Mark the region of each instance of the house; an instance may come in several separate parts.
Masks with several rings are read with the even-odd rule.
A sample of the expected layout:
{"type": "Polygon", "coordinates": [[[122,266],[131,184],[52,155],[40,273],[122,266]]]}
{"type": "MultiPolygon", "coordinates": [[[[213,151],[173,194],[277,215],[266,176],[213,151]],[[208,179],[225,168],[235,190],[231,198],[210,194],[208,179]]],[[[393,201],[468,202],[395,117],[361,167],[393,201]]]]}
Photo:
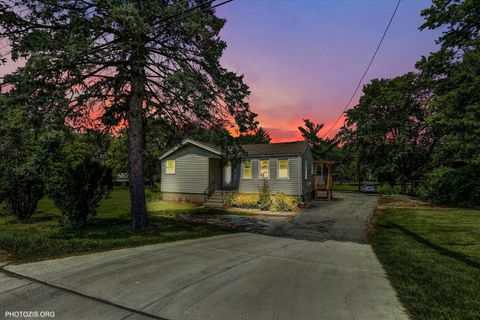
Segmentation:
{"type": "Polygon", "coordinates": [[[263,144],[241,145],[242,151],[236,160],[224,164],[222,160],[222,149],[218,146],[196,141],[191,139],[186,139],[182,143],[168,151],[160,157],[161,163],[161,189],[165,200],[185,200],[194,202],[203,203],[217,190],[228,190],[243,193],[258,193],[263,184],[267,182],[270,193],[282,193],[299,196],[303,198],[310,198],[312,191],[313,159],[309,145],[304,141],[263,144]]]}

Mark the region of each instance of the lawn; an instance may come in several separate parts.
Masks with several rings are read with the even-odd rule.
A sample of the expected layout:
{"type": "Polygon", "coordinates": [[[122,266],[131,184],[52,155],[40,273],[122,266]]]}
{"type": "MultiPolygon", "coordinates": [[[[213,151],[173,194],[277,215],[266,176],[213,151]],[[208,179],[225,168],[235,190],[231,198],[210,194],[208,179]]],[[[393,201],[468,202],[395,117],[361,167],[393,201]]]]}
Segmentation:
{"type": "Polygon", "coordinates": [[[197,214],[219,213],[190,204],[165,202],[160,200],[152,200],[148,202],[149,220],[149,229],[144,232],[133,232],[130,227],[130,203],[128,189],[115,189],[108,198],[102,201],[97,212],[97,216],[81,229],[71,230],[61,228],[59,221],[61,215],[59,211],[49,199],[45,198],[40,201],[37,211],[29,223],[20,223],[12,216],[0,216],[0,260],[11,260],[15,262],[25,262],[82,253],[86,253],[105,250],[178,240],[209,236],[235,232],[233,229],[222,227],[191,222],[175,218],[176,214],[185,213],[197,214]]]}
{"type": "Polygon", "coordinates": [[[417,207],[401,208],[387,208],[379,210],[375,216],[373,228],[369,238],[374,250],[384,267],[403,304],[413,319],[443,319],[453,320],[480,319],[480,210],[438,208],[421,205],[417,207]]]}

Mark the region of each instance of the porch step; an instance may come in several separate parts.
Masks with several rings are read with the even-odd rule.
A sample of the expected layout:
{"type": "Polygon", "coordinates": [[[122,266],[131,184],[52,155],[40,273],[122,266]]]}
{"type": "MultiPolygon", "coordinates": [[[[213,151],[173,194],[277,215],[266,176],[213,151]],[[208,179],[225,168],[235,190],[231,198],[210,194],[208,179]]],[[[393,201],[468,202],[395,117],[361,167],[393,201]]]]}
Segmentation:
{"type": "Polygon", "coordinates": [[[212,194],[204,204],[205,207],[210,207],[219,208],[223,207],[225,200],[226,197],[229,192],[228,191],[220,190],[215,190],[212,194]]]}

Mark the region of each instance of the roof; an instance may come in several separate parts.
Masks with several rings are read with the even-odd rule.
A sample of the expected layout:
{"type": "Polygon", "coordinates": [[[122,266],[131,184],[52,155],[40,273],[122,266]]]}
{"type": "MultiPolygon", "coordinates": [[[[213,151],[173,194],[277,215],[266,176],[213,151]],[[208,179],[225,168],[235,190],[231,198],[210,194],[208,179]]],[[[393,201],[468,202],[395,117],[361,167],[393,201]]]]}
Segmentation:
{"type": "MultiPolygon", "coordinates": [[[[306,141],[296,141],[292,142],[288,142],[264,144],[252,144],[240,145],[245,152],[247,157],[270,156],[281,156],[302,155],[308,145],[306,141]]],[[[217,146],[207,143],[201,142],[191,139],[185,139],[182,143],[171,149],[162,155],[159,160],[161,160],[179,149],[186,144],[190,143],[204,149],[219,155],[223,154],[222,153],[221,147],[217,146]]]]}
{"type": "Polygon", "coordinates": [[[248,157],[259,156],[276,156],[295,155],[299,155],[303,154],[307,146],[307,141],[295,141],[293,142],[288,142],[265,144],[249,144],[241,146],[246,153],[248,157]]]}
{"type": "Polygon", "coordinates": [[[162,155],[159,159],[161,160],[179,149],[185,145],[189,143],[209,151],[215,154],[221,155],[222,154],[221,149],[220,147],[207,143],[201,142],[191,139],[185,139],[183,142],[176,146],[171,149],[162,155]]]}

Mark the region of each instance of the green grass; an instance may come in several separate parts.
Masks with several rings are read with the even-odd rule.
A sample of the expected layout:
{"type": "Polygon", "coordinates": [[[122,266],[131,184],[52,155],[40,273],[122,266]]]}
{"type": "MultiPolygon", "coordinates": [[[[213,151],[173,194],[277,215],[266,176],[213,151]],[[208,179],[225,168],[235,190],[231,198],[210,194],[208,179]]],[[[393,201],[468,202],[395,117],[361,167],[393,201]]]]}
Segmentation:
{"type": "Polygon", "coordinates": [[[358,191],[358,184],[343,183],[343,184],[338,183],[334,183],[333,188],[334,191],[358,191]]]}
{"type": "Polygon", "coordinates": [[[443,319],[453,320],[480,319],[480,210],[436,208],[408,208],[402,209],[381,209],[375,217],[373,228],[369,238],[375,252],[386,270],[388,277],[397,291],[400,299],[413,319],[443,319]]]}
{"type": "MultiPolygon", "coordinates": [[[[22,262],[33,261],[62,256],[156,243],[209,236],[234,232],[233,229],[176,219],[175,215],[183,213],[196,214],[226,213],[220,210],[211,211],[188,203],[174,203],[158,200],[149,201],[147,205],[149,214],[149,228],[144,232],[132,232],[130,225],[130,203],[128,189],[115,189],[108,198],[102,201],[97,212],[97,216],[89,221],[83,228],[71,230],[62,228],[59,222],[61,216],[60,212],[48,198],[42,199],[39,203],[37,211],[29,223],[19,223],[13,216],[0,216],[0,250],[7,251],[3,255],[3,260],[10,259],[15,262],[22,262]]],[[[0,261],[2,256],[0,252],[0,261]]]]}

